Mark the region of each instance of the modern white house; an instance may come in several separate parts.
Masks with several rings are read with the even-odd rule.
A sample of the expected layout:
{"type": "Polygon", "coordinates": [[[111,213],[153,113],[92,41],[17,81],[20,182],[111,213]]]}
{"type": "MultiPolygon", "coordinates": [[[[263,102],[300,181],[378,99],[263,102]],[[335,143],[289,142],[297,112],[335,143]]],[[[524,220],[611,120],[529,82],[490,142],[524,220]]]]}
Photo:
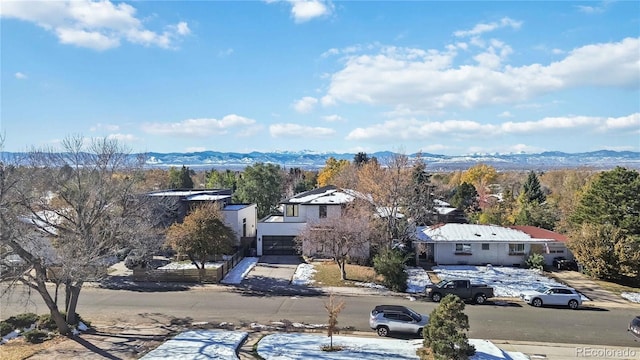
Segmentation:
{"type": "Polygon", "coordinates": [[[301,193],[280,203],[282,214],[276,215],[270,215],[258,222],[257,239],[257,255],[293,255],[299,252],[295,243],[295,238],[308,223],[312,223],[324,218],[341,216],[343,206],[355,200],[355,192],[338,188],[334,186],[327,186],[301,193]]]}
{"type": "Polygon", "coordinates": [[[174,210],[174,214],[169,214],[166,223],[169,225],[176,221],[182,221],[191,209],[198,204],[204,202],[214,202],[219,204],[225,220],[225,224],[231,228],[236,235],[236,242],[235,246],[240,246],[252,242],[256,235],[257,231],[257,204],[236,204],[232,203],[232,194],[231,190],[225,189],[171,189],[149,193],[148,196],[156,197],[161,202],[173,204],[174,210]]]}
{"type": "Polygon", "coordinates": [[[416,239],[413,243],[418,263],[429,263],[439,265],[453,265],[457,264],[470,265],[487,265],[520,266],[524,265],[526,259],[531,253],[536,252],[544,254],[546,263],[550,265],[554,256],[567,256],[566,244],[560,239],[561,235],[550,231],[533,227],[527,227],[513,228],[489,225],[447,223],[417,229],[416,239]]]}

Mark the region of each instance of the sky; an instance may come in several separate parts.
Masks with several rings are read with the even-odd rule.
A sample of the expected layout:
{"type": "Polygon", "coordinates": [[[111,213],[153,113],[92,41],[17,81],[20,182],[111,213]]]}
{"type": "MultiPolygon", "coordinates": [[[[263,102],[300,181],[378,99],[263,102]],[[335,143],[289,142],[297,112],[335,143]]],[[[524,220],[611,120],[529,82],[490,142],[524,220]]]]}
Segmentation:
{"type": "Polygon", "coordinates": [[[30,1],[0,0],[0,131],[6,152],[56,147],[67,137],[115,138],[133,152],[240,152],[305,151],[347,153],[387,151],[455,155],[479,153],[537,153],[545,151],[582,152],[601,150],[640,151],[640,1],[332,1],[312,0],[220,1],[30,1]]]}

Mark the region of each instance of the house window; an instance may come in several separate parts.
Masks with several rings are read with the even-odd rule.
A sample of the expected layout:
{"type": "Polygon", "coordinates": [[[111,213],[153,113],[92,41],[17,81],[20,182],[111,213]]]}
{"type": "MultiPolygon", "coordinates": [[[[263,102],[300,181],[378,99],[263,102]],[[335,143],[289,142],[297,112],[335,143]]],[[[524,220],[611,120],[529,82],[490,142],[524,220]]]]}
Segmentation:
{"type": "Polygon", "coordinates": [[[509,255],[524,255],[525,251],[525,247],[524,244],[509,244],[509,255]]]}
{"type": "Polygon", "coordinates": [[[242,236],[245,237],[247,236],[247,219],[245,218],[243,218],[242,223],[242,236]]]}
{"type": "Polygon", "coordinates": [[[292,205],[288,204],[287,206],[286,204],[286,216],[289,217],[298,217],[299,215],[299,205],[292,205]]]}
{"type": "Polygon", "coordinates": [[[459,243],[455,244],[455,254],[461,254],[470,255],[471,253],[471,244],[467,243],[459,243]]]}
{"type": "Polygon", "coordinates": [[[327,216],[327,205],[320,205],[319,208],[319,218],[326,218],[327,216]]]}
{"type": "Polygon", "coordinates": [[[482,246],[482,250],[490,250],[490,244],[488,243],[483,243],[482,246]]]}

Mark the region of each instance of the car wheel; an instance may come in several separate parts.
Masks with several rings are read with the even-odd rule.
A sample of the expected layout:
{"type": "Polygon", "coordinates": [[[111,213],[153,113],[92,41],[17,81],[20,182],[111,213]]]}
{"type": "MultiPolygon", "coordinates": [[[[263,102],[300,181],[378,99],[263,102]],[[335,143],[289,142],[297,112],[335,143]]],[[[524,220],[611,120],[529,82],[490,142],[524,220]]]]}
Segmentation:
{"type": "Polygon", "coordinates": [[[434,293],[433,295],[432,293],[431,299],[435,302],[440,302],[440,301],[442,297],[440,293],[434,293]]]}
{"type": "Polygon", "coordinates": [[[422,337],[423,335],[423,328],[419,328],[417,332],[417,335],[422,337]]]}
{"type": "Polygon", "coordinates": [[[385,326],[380,326],[377,328],[377,332],[378,336],[385,337],[389,335],[389,329],[385,326]]]}
{"type": "Polygon", "coordinates": [[[474,301],[476,304],[480,304],[480,305],[485,303],[486,302],[486,298],[484,294],[477,294],[474,299],[474,301]]]}
{"type": "Polygon", "coordinates": [[[536,307],[541,307],[543,304],[542,300],[538,298],[534,298],[532,301],[532,305],[536,307]]]}
{"type": "Polygon", "coordinates": [[[568,304],[568,305],[570,309],[574,309],[574,310],[578,308],[579,304],[578,305],[578,301],[574,300],[570,300],[568,304]]]}

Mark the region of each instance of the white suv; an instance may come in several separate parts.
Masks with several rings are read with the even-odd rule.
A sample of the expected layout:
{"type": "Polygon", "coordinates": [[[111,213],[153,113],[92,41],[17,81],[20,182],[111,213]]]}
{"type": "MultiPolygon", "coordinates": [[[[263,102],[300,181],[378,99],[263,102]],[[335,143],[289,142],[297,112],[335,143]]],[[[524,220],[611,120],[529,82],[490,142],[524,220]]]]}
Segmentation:
{"type": "Polygon", "coordinates": [[[407,307],[398,305],[377,305],[371,312],[369,320],[370,327],[375,330],[379,336],[388,336],[391,332],[416,334],[422,336],[422,330],[429,320],[429,316],[421,314],[407,307]]]}

